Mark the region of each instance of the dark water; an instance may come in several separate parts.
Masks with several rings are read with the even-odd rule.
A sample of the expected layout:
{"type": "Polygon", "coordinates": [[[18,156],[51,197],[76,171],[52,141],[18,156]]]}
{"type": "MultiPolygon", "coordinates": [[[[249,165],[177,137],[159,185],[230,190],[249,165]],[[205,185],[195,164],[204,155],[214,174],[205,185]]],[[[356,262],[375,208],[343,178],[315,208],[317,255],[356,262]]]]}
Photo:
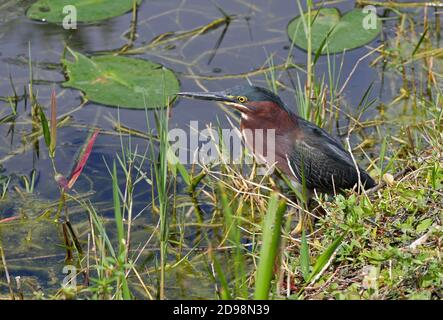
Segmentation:
{"type": "MultiPolygon", "coordinates": [[[[290,45],[285,28],[292,17],[299,15],[296,0],[269,1],[226,0],[217,2],[226,13],[235,15],[215,56],[213,50],[223,30],[223,26],[207,33],[175,43],[173,47],[158,47],[137,57],[150,59],[176,71],[183,91],[216,90],[247,82],[243,79],[219,79],[224,75],[248,72],[264,66],[269,56],[273,56],[275,66],[286,61],[290,45]],[[212,80],[196,79],[192,75],[218,77],[212,80]]],[[[13,95],[9,80],[10,74],[19,95],[29,81],[28,57],[30,49],[33,65],[33,77],[39,102],[48,106],[51,88],[55,86],[58,96],[58,114],[68,113],[81,104],[81,92],[61,87],[64,78],[60,64],[60,58],[65,44],[77,51],[90,54],[99,51],[119,48],[128,41],[124,36],[129,27],[131,15],[127,14],[101,23],[78,26],[78,30],[68,31],[58,26],[28,20],[24,14],[26,7],[33,1],[0,1],[0,96],[13,95]]],[[[35,200],[43,202],[57,199],[59,193],[52,176],[52,169],[42,140],[39,158],[32,147],[22,143],[22,136],[31,129],[28,122],[30,110],[21,101],[18,105],[19,117],[12,135],[8,124],[0,124],[0,162],[6,174],[15,176],[28,175],[32,167],[38,171],[39,177],[33,197],[25,203],[19,199],[0,205],[0,220],[23,206],[31,217],[40,212],[35,200]],[[18,154],[5,159],[11,153],[18,154]]],[[[36,222],[19,230],[0,228],[0,236],[13,273],[34,278],[44,287],[56,287],[64,259],[60,232],[55,225],[37,229],[42,231],[32,235],[32,241],[23,241],[30,231],[35,229],[36,222]],[[20,250],[15,251],[8,243],[21,243],[20,250]]],[[[201,0],[183,1],[173,0],[145,0],[139,8],[136,47],[163,33],[173,31],[192,30],[223,16],[213,1],[201,0]]],[[[96,126],[112,131],[113,127],[109,120],[119,118],[123,124],[142,131],[146,130],[145,111],[119,110],[90,102],[73,114],[71,124],[59,130],[56,163],[60,172],[67,173],[75,154],[88,135],[85,127],[96,126]]],[[[75,186],[78,192],[96,191],[91,199],[102,204],[104,215],[111,212],[108,207],[112,198],[109,174],[103,160],[111,163],[116,153],[120,152],[120,140],[117,135],[100,134],[86,168],[75,186]]],[[[385,76],[382,83],[382,70],[369,64],[375,56],[360,62],[344,93],[343,108],[353,111],[370,84],[374,83],[371,98],[377,98],[381,101],[389,101],[397,94],[400,84],[396,75],[385,76]]],[[[172,108],[170,127],[188,128],[190,121],[198,120],[201,128],[207,124],[220,122],[222,127],[231,128],[223,110],[211,103],[180,99],[172,108]]],[[[346,53],[342,69],[341,86],[360,58],[370,50],[367,46],[346,53]]],[[[195,278],[178,276],[170,282],[182,288],[176,296],[192,296],[193,292],[189,285],[195,278]]],[[[303,84],[306,76],[295,69],[277,73],[279,81],[291,88],[291,79],[299,78],[303,84]]],[[[136,211],[141,209],[150,199],[149,186],[139,188],[136,211]]],[[[285,102],[295,108],[294,91],[282,89],[280,93],[285,102]]],[[[304,65],[307,56],[304,51],[294,48],[292,55],[295,62],[304,65]]],[[[327,70],[327,58],[322,56],[317,64],[317,77],[322,77],[327,70]]],[[[153,223],[148,209],[140,215],[140,228],[153,223]]],[[[354,1],[344,1],[335,5],[343,12],[353,8],[354,1]]],[[[248,78],[253,84],[266,86],[264,74],[248,78]]],[[[379,111],[371,107],[363,116],[370,118],[379,111]]],[[[340,66],[343,56],[330,57],[340,66]]],[[[0,102],[0,111],[9,108],[7,102],[0,102]]],[[[143,141],[132,137],[132,144],[147,144],[143,141]]],[[[376,40],[368,46],[374,48],[382,42],[376,40]]],[[[385,28],[384,37],[390,33],[389,28],[385,28]]],[[[0,285],[0,293],[6,288],[0,285]]],[[[86,218],[80,215],[78,220],[86,218]]]]}
{"type": "MultiPolygon", "coordinates": [[[[224,26],[205,34],[176,44],[174,49],[156,48],[152,51],[139,56],[161,63],[177,72],[184,91],[201,90],[190,75],[219,76],[248,72],[266,65],[267,58],[272,54],[275,65],[285,62],[288,54],[288,41],[286,26],[289,20],[298,14],[296,1],[222,1],[223,11],[236,16],[229,27],[219,49],[209,65],[208,62],[224,26]]],[[[130,14],[92,25],[79,25],[78,30],[68,31],[61,27],[28,20],[23,14],[25,6],[22,1],[23,7],[8,8],[13,12],[2,12],[0,40],[0,96],[12,95],[9,79],[10,74],[17,90],[20,94],[29,81],[29,72],[27,63],[29,44],[33,63],[34,80],[44,80],[53,84],[44,83],[35,85],[40,103],[48,106],[51,87],[55,86],[58,93],[58,114],[67,113],[81,103],[81,93],[75,90],[65,89],[59,85],[64,79],[60,66],[53,70],[46,68],[46,63],[59,64],[65,42],[74,50],[87,53],[118,48],[126,43],[124,36],[129,26],[130,14]]],[[[138,38],[136,46],[147,42],[159,34],[171,31],[190,30],[206,24],[222,16],[219,10],[210,1],[144,1],[139,10],[138,38]]],[[[181,100],[173,108],[170,126],[187,129],[191,121],[199,120],[200,127],[221,121],[222,126],[229,127],[222,110],[213,104],[181,100]]],[[[52,181],[51,172],[44,150],[38,160],[30,149],[2,163],[9,173],[25,174],[33,166],[40,170],[40,181],[36,191],[57,191],[52,181]]],[[[350,108],[359,102],[369,83],[375,82],[374,92],[379,92],[380,77],[379,70],[370,67],[364,60],[356,71],[345,93],[346,103],[350,108]]],[[[68,127],[59,130],[57,164],[62,171],[68,169],[74,154],[86,137],[85,129],[68,127]]],[[[72,115],[75,124],[99,127],[112,130],[112,125],[106,118],[117,119],[117,109],[90,103],[72,115]]],[[[103,173],[102,156],[113,158],[120,142],[117,138],[100,135],[85,175],[103,173]]],[[[123,124],[139,130],[146,130],[144,111],[120,110],[120,119],[123,124]]],[[[3,125],[0,129],[2,139],[1,156],[21,146],[19,125],[14,135],[5,136],[9,126],[3,125]]],[[[200,84],[211,90],[218,90],[237,84],[245,83],[245,79],[199,80],[200,84]]],[[[347,53],[341,74],[348,75],[359,58],[367,52],[366,47],[347,53]]],[[[304,64],[306,54],[294,47],[293,56],[296,63],[304,64]]],[[[281,91],[282,98],[290,105],[295,104],[293,91],[281,91]]],[[[322,57],[318,64],[318,76],[327,71],[327,59],[322,57]]],[[[264,74],[249,78],[253,84],[266,86],[264,74]]],[[[290,80],[286,72],[281,72],[279,80],[290,88],[290,80]]],[[[352,0],[337,5],[344,12],[353,7],[352,0]]],[[[29,110],[25,111],[21,102],[19,112],[23,119],[28,116],[29,110]]],[[[292,80],[297,79],[297,70],[288,70],[292,80]]],[[[389,100],[391,93],[388,88],[385,97],[389,100]]],[[[299,73],[302,83],[305,75],[299,73]]],[[[379,45],[376,40],[371,46],[379,45]]],[[[337,65],[342,57],[337,57],[337,65]]]]}

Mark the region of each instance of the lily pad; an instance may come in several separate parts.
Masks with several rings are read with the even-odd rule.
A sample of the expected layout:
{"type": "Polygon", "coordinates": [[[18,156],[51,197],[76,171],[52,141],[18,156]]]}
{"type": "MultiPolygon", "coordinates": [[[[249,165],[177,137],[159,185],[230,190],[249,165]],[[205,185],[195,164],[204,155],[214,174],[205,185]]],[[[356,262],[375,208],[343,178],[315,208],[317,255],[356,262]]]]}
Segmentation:
{"type": "MultiPolygon", "coordinates": [[[[70,8],[66,6],[72,6],[76,8],[77,22],[95,22],[119,16],[131,10],[133,5],[133,0],[39,0],[29,7],[26,13],[27,18],[55,23],[62,23],[64,19],[69,13],[69,11],[64,12],[64,8],[70,8]]],[[[138,5],[143,0],[136,0],[138,5]]]]}
{"type": "MultiPolygon", "coordinates": [[[[325,41],[321,54],[332,53],[340,53],[346,50],[354,49],[362,46],[370,42],[376,38],[382,30],[381,22],[378,18],[375,13],[365,12],[361,9],[354,9],[341,16],[339,10],[335,8],[320,8],[322,9],[312,11],[311,16],[313,20],[311,27],[311,39],[312,49],[315,54],[325,41]]],[[[307,51],[307,38],[303,22],[302,16],[299,16],[290,21],[287,28],[288,35],[295,45],[307,51]]],[[[307,15],[305,12],[304,16],[307,24],[307,15]]]]}
{"type": "Polygon", "coordinates": [[[107,55],[94,57],[89,58],[77,52],[70,51],[73,56],[73,61],[63,59],[62,62],[65,68],[68,79],[62,86],[74,88],[81,90],[85,93],[87,99],[99,103],[116,107],[138,109],[162,107],[168,105],[168,97],[174,96],[179,90],[179,82],[174,73],[170,70],[159,64],[147,60],[107,55]]]}

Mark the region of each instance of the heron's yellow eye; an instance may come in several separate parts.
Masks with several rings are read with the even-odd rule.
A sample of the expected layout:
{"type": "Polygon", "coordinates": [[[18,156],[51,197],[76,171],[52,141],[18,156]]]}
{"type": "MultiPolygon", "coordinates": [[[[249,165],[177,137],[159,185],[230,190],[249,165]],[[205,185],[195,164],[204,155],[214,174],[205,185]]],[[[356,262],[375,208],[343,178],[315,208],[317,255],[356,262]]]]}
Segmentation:
{"type": "Polygon", "coordinates": [[[247,101],[247,97],[243,96],[238,96],[237,99],[240,103],[243,103],[247,101]]]}

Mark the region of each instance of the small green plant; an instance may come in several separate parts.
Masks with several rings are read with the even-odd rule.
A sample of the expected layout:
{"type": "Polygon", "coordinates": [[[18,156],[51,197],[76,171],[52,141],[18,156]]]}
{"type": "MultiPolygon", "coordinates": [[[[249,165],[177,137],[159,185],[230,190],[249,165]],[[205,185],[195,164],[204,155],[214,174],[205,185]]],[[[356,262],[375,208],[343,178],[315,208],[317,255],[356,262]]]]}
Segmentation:
{"type": "Polygon", "coordinates": [[[34,193],[35,186],[38,173],[37,170],[34,169],[30,171],[29,177],[25,175],[20,176],[20,180],[25,191],[25,192],[30,194],[34,193]]]}
{"type": "Polygon", "coordinates": [[[0,164],[0,200],[4,200],[6,198],[8,191],[9,185],[11,181],[11,177],[9,176],[4,176],[2,173],[2,168],[0,164]]]}

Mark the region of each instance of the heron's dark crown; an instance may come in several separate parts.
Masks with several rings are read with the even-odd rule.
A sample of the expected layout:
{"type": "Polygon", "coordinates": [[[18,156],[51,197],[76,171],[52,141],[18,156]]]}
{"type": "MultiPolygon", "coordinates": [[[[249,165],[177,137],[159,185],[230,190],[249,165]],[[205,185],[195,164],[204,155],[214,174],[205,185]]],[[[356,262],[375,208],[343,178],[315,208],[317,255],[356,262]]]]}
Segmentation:
{"type": "Polygon", "coordinates": [[[225,90],[223,93],[228,96],[242,96],[246,97],[248,101],[260,102],[263,101],[269,101],[273,102],[277,104],[282,108],[289,112],[291,112],[284,103],[280,98],[280,97],[270,90],[262,87],[247,85],[239,85],[225,90]]]}

